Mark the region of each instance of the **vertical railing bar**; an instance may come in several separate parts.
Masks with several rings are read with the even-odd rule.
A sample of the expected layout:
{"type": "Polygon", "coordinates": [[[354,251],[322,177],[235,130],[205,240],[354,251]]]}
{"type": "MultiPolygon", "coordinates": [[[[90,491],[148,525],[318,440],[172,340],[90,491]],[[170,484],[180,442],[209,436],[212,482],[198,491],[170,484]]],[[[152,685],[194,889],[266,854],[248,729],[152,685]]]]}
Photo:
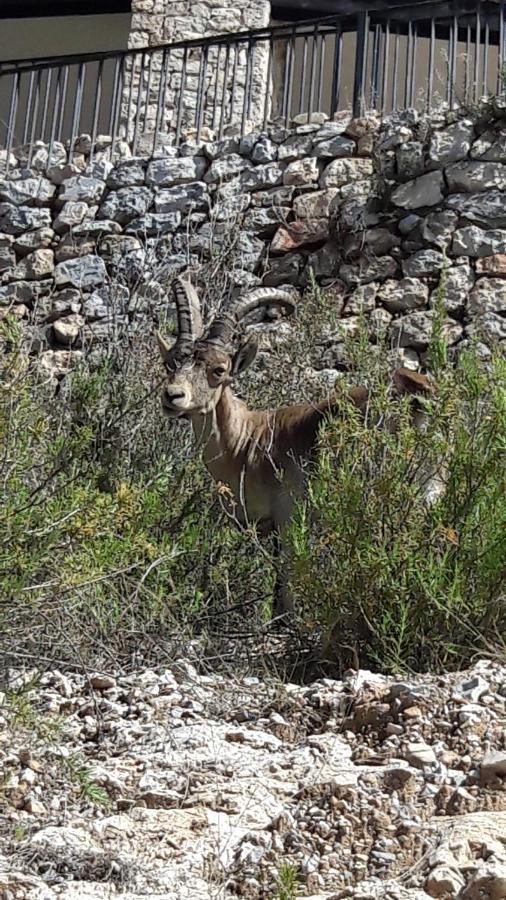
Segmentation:
{"type": "Polygon", "coordinates": [[[456,94],[457,72],[458,46],[458,18],[456,14],[453,18],[453,22],[452,57],[451,88],[451,96],[450,105],[452,109],[455,105],[456,94]]]}
{"type": "Polygon", "coordinates": [[[144,114],[143,121],[143,133],[145,133],[147,129],[148,120],[148,116],[151,104],[150,103],[150,97],[152,77],[153,57],[154,53],[152,50],[149,54],[148,77],[146,89],[146,97],[144,114]]]}
{"type": "Polygon", "coordinates": [[[221,141],[223,136],[225,112],[226,108],[226,95],[228,80],[228,76],[230,61],[230,45],[227,43],[225,58],[225,62],[223,78],[221,101],[221,106],[218,136],[221,141]]]}
{"type": "Polygon", "coordinates": [[[430,40],[429,48],[428,71],[427,96],[427,111],[431,110],[432,102],[434,75],[435,44],[435,20],[433,16],[431,19],[430,40]]]}
{"type": "Polygon", "coordinates": [[[130,78],[129,93],[128,98],[125,131],[125,138],[128,143],[129,140],[131,116],[133,101],[133,93],[135,76],[137,65],[138,54],[136,54],[131,57],[130,78]]]}
{"type": "Polygon", "coordinates": [[[246,124],[248,116],[249,92],[251,65],[251,49],[252,45],[249,39],[246,44],[246,48],[247,62],[244,85],[241,124],[241,137],[244,136],[246,128],[246,124]]]}
{"type": "Polygon", "coordinates": [[[499,6],[499,24],[498,47],[498,63],[496,85],[496,93],[501,95],[504,91],[504,75],[505,77],[504,68],[504,4],[501,2],[499,6]]]}
{"type": "Polygon", "coordinates": [[[291,47],[290,40],[288,37],[286,44],[286,48],[284,64],[283,89],[282,115],[286,120],[287,114],[287,103],[289,83],[288,82],[288,75],[290,63],[290,59],[291,47]]]}
{"type": "Polygon", "coordinates": [[[30,117],[33,94],[33,91],[35,79],[35,73],[33,70],[30,75],[29,88],[28,97],[26,106],[24,126],[22,139],[22,143],[24,146],[27,142],[30,117]]]}
{"type": "Polygon", "coordinates": [[[392,109],[396,111],[397,107],[398,81],[399,52],[399,48],[400,38],[399,29],[397,28],[395,35],[394,49],[393,72],[392,102],[392,109]]]}
{"type": "Polygon", "coordinates": [[[410,77],[410,95],[409,104],[412,109],[414,107],[415,99],[416,73],[417,48],[418,46],[418,27],[415,21],[413,25],[412,44],[412,53],[410,77]]]}
{"type": "Polygon", "coordinates": [[[67,91],[69,74],[69,67],[67,64],[64,68],[63,82],[58,120],[58,125],[56,135],[56,142],[61,140],[67,95],[67,91]]]}
{"type": "Polygon", "coordinates": [[[483,85],[482,96],[486,96],[488,89],[488,73],[489,51],[490,27],[488,17],[485,21],[484,40],[483,69],[483,85]]]}
{"type": "Polygon", "coordinates": [[[188,55],[188,48],[185,47],[183,53],[183,61],[182,66],[180,88],[177,113],[175,142],[177,147],[179,146],[181,135],[181,130],[183,110],[184,100],[184,93],[186,86],[187,59],[188,55]]]}
{"type": "Polygon", "coordinates": [[[39,70],[37,74],[37,79],[36,83],[34,105],[32,113],[32,118],[28,157],[27,162],[28,168],[30,168],[33,154],[36,128],[39,110],[40,96],[40,92],[42,81],[42,70],[39,70]]]}
{"type": "Polygon", "coordinates": [[[53,70],[54,69],[50,68],[47,73],[44,101],[43,108],[43,113],[41,125],[40,137],[42,141],[44,141],[48,114],[49,104],[49,97],[51,86],[52,80],[53,70]]]}
{"type": "MultiPolygon", "coordinates": [[[[272,59],[274,55],[274,42],[271,37],[269,40],[269,57],[267,61],[267,72],[265,80],[264,114],[262,127],[265,132],[267,129],[267,124],[269,120],[269,101],[271,97],[272,62],[272,59]]],[[[221,122],[223,119],[223,109],[225,104],[224,95],[221,103],[222,109],[222,119],[220,122],[220,138],[223,133],[221,122]]],[[[227,73],[228,71],[228,46],[227,48],[227,73]]]]}
{"type": "Polygon", "coordinates": [[[476,14],[475,37],[475,48],[474,71],[474,101],[478,103],[479,95],[479,77],[480,55],[481,27],[481,18],[480,14],[481,6],[481,2],[477,6],[476,14]]]}
{"type": "Polygon", "coordinates": [[[97,76],[95,88],[92,125],[91,140],[89,163],[91,165],[94,156],[95,144],[97,135],[99,114],[102,96],[103,60],[100,60],[97,72],[97,76]]]}
{"type": "Polygon", "coordinates": [[[160,130],[160,126],[166,91],[167,77],[167,61],[170,48],[165,47],[163,51],[162,56],[158,92],[157,108],[156,112],[152,151],[153,155],[157,148],[157,141],[160,130]]]}
{"type": "Polygon", "coordinates": [[[342,49],[342,30],[340,20],[336,19],[335,40],[334,56],[333,65],[333,74],[331,94],[331,117],[333,117],[338,110],[340,98],[341,71],[342,49]]]}
{"type": "Polygon", "coordinates": [[[237,84],[237,76],[238,62],[239,48],[237,42],[234,45],[234,59],[232,75],[232,79],[230,101],[230,122],[233,122],[233,110],[235,101],[235,97],[237,84]]]}
{"type": "Polygon", "coordinates": [[[144,81],[146,54],[146,52],[143,52],[140,57],[140,63],[139,80],[136,105],[136,112],[134,122],[134,130],[132,142],[132,153],[136,155],[137,145],[141,115],[141,103],[144,81]]]}
{"type": "Polygon", "coordinates": [[[223,46],[219,45],[215,68],[215,87],[213,104],[211,126],[212,130],[216,129],[215,128],[215,123],[217,115],[218,105],[218,95],[220,66],[221,52],[223,46]]]}
{"type": "Polygon", "coordinates": [[[113,83],[111,91],[111,97],[110,110],[108,134],[112,135],[113,125],[115,116],[117,97],[117,89],[119,73],[120,57],[117,57],[115,61],[113,83]]]}
{"type": "Polygon", "coordinates": [[[377,83],[378,79],[378,54],[379,32],[380,26],[377,24],[374,29],[373,44],[371,70],[371,85],[369,97],[369,101],[371,108],[376,108],[378,85],[377,83]]]}
{"type": "Polygon", "coordinates": [[[353,101],[353,113],[354,117],[358,117],[362,114],[363,110],[365,96],[364,92],[368,51],[369,12],[363,12],[358,15],[357,26],[356,49],[355,62],[353,101]]]}
{"type": "Polygon", "coordinates": [[[390,29],[390,20],[387,18],[385,25],[383,48],[383,63],[382,82],[381,105],[381,113],[384,114],[386,109],[388,92],[388,75],[389,53],[390,29]]]}
{"type": "Polygon", "coordinates": [[[121,112],[121,101],[123,93],[124,83],[124,75],[125,69],[126,57],[123,53],[122,57],[118,60],[119,66],[116,97],[115,110],[111,136],[112,140],[111,145],[111,159],[114,159],[114,152],[117,138],[121,112]]]}
{"type": "Polygon", "coordinates": [[[288,76],[288,82],[287,105],[285,121],[285,126],[288,127],[290,121],[292,100],[293,82],[293,74],[295,50],[296,28],[294,26],[290,39],[290,60],[288,76]]]}
{"type": "Polygon", "coordinates": [[[52,117],[51,123],[49,147],[48,154],[48,160],[51,160],[55,136],[61,96],[61,80],[62,68],[61,65],[58,69],[58,73],[52,117]]]}
{"type": "Polygon", "coordinates": [[[299,101],[299,106],[298,110],[299,114],[302,114],[304,107],[304,103],[306,83],[306,68],[307,64],[308,44],[308,39],[307,34],[304,38],[303,51],[302,68],[300,84],[299,101]]]}
{"type": "Polygon", "coordinates": [[[257,40],[255,39],[252,43],[250,58],[249,77],[247,87],[247,116],[248,120],[251,119],[252,105],[253,74],[255,69],[255,60],[257,49],[257,40]]]}
{"type": "Polygon", "coordinates": [[[412,21],[409,19],[408,26],[406,56],[406,62],[404,84],[404,108],[408,107],[409,90],[410,80],[410,68],[412,49],[412,21]]]}
{"type": "Polygon", "coordinates": [[[205,87],[205,81],[208,59],[209,45],[205,44],[204,51],[201,57],[201,62],[199,74],[199,84],[197,102],[197,120],[196,124],[197,130],[196,139],[197,145],[200,141],[201,133],[204,115],[205,99],[206,92],[205,87]]]}
{"type": "Polygon", "coordinates": [[[74,152],[74,145],[77,135],[79,127],[81,114],[83,90],[84,85],[85,67],[85,63],[80,63],[78,70],[76,90],[76,95],[74,109],[72,118],[70,139],[69,148],[69,163],[72,163],[74,152]]]}
{"type": "Polygon", "coordinates": [[[469,101],[470,79],[470,69],[471,47],[471,27],[469,23],[467,26],[466,45],[465,70],[464,77],[464,101],[467,105],[469,101]]]}
{"type": "Polygon", "coordinates": [[[317,111],[322,112],[322,104],[323,84],[325,63],[326,47],[326,35],[323,31],[320,36],[320,59],[318,79],[317,98],[317,111]]]}
{"type": "Polygon", "coordinates": [[[7,130],[6,155],[6,173],[8,173],[10,165],[10,155],[12,149],[19,97],[20,73],[16,71],[13,76],[7,130]]]}
{"type": "Polygon", "coordinates": [[[313,106],[314,98],[314,86],[316,63],[316,58],[318,34],[318,25],[315,25],[314,32],[312,38],[313,43],[312,47],[311,60],[310,75],[308,89],[308,121],[310,121],[311,114],[314,112],[313,106]]]}
{"type": "Polygon", "coordinates": [[[446,53],[446,67],[447,71],[446,80],[446,101],[450,106],[451,90],[451,82],[452,60],[452,33],[451,26],[448,26],[447,50],[446,53]]]}

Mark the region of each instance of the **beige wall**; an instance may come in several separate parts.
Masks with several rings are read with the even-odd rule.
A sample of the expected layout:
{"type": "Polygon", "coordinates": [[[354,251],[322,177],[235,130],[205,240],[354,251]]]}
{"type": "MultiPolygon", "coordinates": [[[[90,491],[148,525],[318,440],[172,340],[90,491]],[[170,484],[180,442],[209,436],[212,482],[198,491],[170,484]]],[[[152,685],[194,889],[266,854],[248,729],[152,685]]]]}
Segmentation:
{"type": "Polygon", "coordinates": [[[128,41],[131,16],[127,14],[110,15],[53,17],[33,19],[2,20],[0,24],[0,60],[13,59],[26,59],[45,56],[126,48],[128,41]]]}

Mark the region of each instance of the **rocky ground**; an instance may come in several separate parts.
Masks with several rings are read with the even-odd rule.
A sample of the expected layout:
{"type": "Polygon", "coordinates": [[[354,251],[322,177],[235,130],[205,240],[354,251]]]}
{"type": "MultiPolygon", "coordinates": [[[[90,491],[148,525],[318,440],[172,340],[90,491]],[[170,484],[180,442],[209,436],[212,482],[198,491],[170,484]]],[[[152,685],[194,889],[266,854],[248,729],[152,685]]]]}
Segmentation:
{"type": "Polygon", "coordinates": [[[483,661],[464,674],[394,679],[360,671],[340,681],[324,679],[305,686],[200,674],[190,662],[181,660],[165,671],[143,670],[130,675],[45,673],[39,676],[11,672],[0,699],[0,900],[103,900],[122,896],[126,900],[199,900],[237,896],[289,900],[296,897],[419,900],[429,897],[501,900],[506,897],[506,666],[483,661]]]}

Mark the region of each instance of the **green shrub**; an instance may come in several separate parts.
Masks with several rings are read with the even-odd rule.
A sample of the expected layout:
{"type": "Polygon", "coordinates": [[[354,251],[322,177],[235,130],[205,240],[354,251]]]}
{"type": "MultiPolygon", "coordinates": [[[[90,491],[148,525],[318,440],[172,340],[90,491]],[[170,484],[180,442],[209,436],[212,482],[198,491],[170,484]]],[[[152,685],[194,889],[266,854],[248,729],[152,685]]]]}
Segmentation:
{"type": "Polygon", "coordinates": [[[240,602],[247,596],[249,619],[256,614],[260,623],[266,614],[261,601],[269,593],[273,574],[259,553],[252,553],[253,538],[224,527],[218,496],[199,459],[193,456],[189,430],[163,419],[158,400],[160,376],[153,335],[131,342],[125,334],[100,360],[84,362],[60,384],[58,395],[38,366],[24,355],[17,323],[7,318],[1,325],[4,345],[0,353],[0,652],[3,665],[30,662],[109,665],[139,657],[161,659],[186,637],[234,627],[245,617],[240,602]],[[239,585],[253,585],[256,590],[239,592],[239,585]]]}
{"type": "MultiPolygon", "coordinates": [[[[275,569],[268,542],[260,544],[253,530],[242,532],[230,527],[221,509],[220,495],[194,451],[189,426],[162,418],[158,397],[162,375],[152,334],[118,332],[98,358],[94,352],[60,383],[57,393],[40,367],[23,352],[19,323],[8,317],[0,323],[0,654],[3,664],[92,665],[168,660],[197,634],[202,647],[222,662],[221,646],[255,636],[269,618],[275,569]]],[[[387,388],[393,355],[377,335],[372,345],[366,324],[347,350],[354,374],[343,379],[339,415],[321,431],[319,456],[311,477],[307,502],[301,506],[289,534],[291,570],[298,615],[292,626],[300,644],[323,632],[323,656],[339,668],[351,662],[393,669],[425,669],[464,665],[475,653],[497,649],[504,631],[506,363],[498,357],[486,367],[471,350],[452,368],[439,332],[442,318],[438,315],[430,358],[439,383],[439,398],[427,407],[427,425],[422,433],[413,429],[406,403],[391,400],[387,388]],[[419,488],[420,475],[443,463],[448,486],[438,502],[427,510],[419,488]],[[361,422],[347,400],[346,387],[352,381],[371,385],[373,401],[366,422],[361,422]],[[374,426],[386,418],[396,426],[390,430],[374,426]]],[[[336,330],[337,316],[332,290],[325,295],[312,284],[302,305],[295,335],[266,352],[239,388],[249,404],[260,407],[321,397],[325,390],[308,376],[307,367],[318,362],[327,332],[336,330]]]]}
{"type": "Polygon", "coordinates": [[[440,346],[431,352],[438,361],[438,399],[424,402],[425,424],[422,432],[413,426],[409,401],[389,397],[385,348],[380,343],[375,352],[359,341],[349,350],[354,356],[357,382],[371,387],[371,401],[365,422],[360,418],[344,389],[339,392],[339,413],[321,429],[317,464],[310,480],[307,501],[299,507],[289,533],[292,582],[302,629],[323,628],[323,658],[344,668],[351,664],[395,671],[447,669],[468,663],[474,655],[503,647],[506,624],[506,360],[498,354],[485,366],[472,348],[460,354],[456,366],[449,365],[440,346]],[[436,502],[428,505],[424,497],[434,472],[442,473],[444,488],[436,502]]]}

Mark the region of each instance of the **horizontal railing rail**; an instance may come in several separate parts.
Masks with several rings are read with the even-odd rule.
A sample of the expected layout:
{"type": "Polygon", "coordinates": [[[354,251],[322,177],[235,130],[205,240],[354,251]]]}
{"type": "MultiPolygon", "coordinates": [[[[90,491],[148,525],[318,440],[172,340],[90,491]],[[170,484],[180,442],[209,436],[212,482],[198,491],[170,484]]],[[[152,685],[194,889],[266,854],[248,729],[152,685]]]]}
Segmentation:
{"type": "Polygon", "coordinates": [[[78,151],[77,137],[87,134],[92,159],[98,135],[107,135],[114,148],[119,139],[130,141],[134,150],[155,150],[161,143],[179,145],[183,139],[221,138],[232,131],[264,130],[273,118],[288,126],[295,116],[309,117],[318,111],[332,117],[340,110],[351,109],[357,115],[370,108],[382,113],[413,106],[421,110],[443,103],[453,106],[478,102],[484,96],[504,91],[505,71],[505,3],[467,1],[459,3],[427,3],[383,9],[361,2],[354,13],[147,48],[61,56],[23,61],[9,60],[0,63],[0,147],[5,168],[9,167],[13,150],[28,167],[40,142],[48,145],[48,166],[57,155],[58,144],[68,144],[70,161],[78,151]]]}

